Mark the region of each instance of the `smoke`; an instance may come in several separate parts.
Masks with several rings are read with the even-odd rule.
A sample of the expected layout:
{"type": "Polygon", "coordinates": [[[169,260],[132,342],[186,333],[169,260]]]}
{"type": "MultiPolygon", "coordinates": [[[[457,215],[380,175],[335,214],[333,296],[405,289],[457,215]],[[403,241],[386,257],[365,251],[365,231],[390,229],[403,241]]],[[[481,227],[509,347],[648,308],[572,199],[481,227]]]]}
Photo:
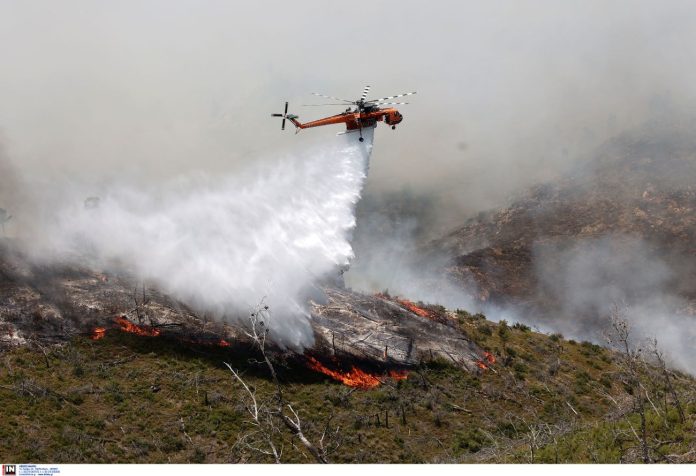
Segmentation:
{"type": "MultiPolygon", "coordinates": [[[[692,1],[581,1],[477,2],[443,1],[435,6],[413,1],[374,2],[359,23],[336,20],[355,17],[354,4],[307,1],[239,6],[226,2],[180,0],[100,3],[75,0],[39,7],[33,2],[0,2],[0,123],[16,168],[11,182],[2,168],[0,196],[15,217],[12,231],[33,242],[52,226],[67,244],[70,229],[94,241],[96,232],[75,217],[86,212],[66,213],[68,203],[81,203],[86,196],[103,196],[100,214],[110,210],[116,218],[141,225],[140,235],[157,234],[141,224],[155,222],[187,207],[184,198],[198,188],[222,190],[224,178],[293,146],[302,149],[335,133],[325,127],[295,136],[280,133],[268,117],[287,100],[303,121],[323,116],[324,109],[299,107],[311,91],[355,99],[366,82],[378,97],[418,89],[409,106],[399,107],[405,118],[394,132],[380,128],[380,157],[373,165],[364,197],[374,202],[408,187],[418,199],[396,219],[387,204],[360,213],[355,245],[357,259],[347,277],[352,286],[375,291],[385,287],[417,298],[464,306],[470,298],[443,285],[441,272],[426,269],[412,259],[422,243],[481,211],[501,206],[531,184],[555,179],[587,160],[597,145],[655,115],[679,109],[693,110],[696,94],[696,32],[692,24],[694,8],[692,1]],[[354,38],[370,39],[356,48],[354,38]]],[[[103,215],[95,216],[100,229],[114,230],[103,215]]]]}
{"type": "Polygon", "coordinates": [[[279,1],[239,8],[226,2],[176,0],[108,3],[72,0],[38,8],[35,2],[0,2],[0,55],[3,73],[0,79],[0,125],[11,142],[11,153],[26,174],[57,178],[76,174],[101,178],[116,170],[151,179],[177,175],[201,168],[222,174],[296,142],[331,136],[332,131],[318,130],[295,137],[279,134],[267,117],[289,99],[292,111],[305,119],[320,118],[325,109],[300,107],[311,91],[356,99],[365,83],[371,84],[376,97],[418,90],[407,106],[399,107],[405,118],[395,132],[379,130],[382,151],[371,172],[369,193],[398,190],[406,184],[416,192],[431,194],[448,204],[435,212],[451,224],[465,215],[498,205],[530,184],[558,177],[602,141],[640,122],[667,103],[694,109],[696,34],[692,24],[694,5],[688,1],[579,1],[476,2],[444,1],[435,6],[413,1],[376,1],[358,25],[342,20],[356,15],[352,4],[311,1],[279,1]],[[363,49],[346,38],[370,38],[363,49]]]}
{"type": "Polygon", "coordinates": [[[605,237],[575,240],[561,244],[536,244],[534,261],[539,283],[538,289],[541,300],[550,306],[547,311],[536,315],[537,322],[571,336],[601,341],[610,324],[609,315],[613,306],[626,307],[625,317],[634,331],[635,339],[656,338],[660,346],[679,368],[691,371],[696,368],[696,332],[693,325],[693,316],[688,315],[688,304],[674,292],[678,287],[680,277],[665,259],[647,243],[638,237],[622,235],[610,235],[605,237]]]}
{"type": "Polygon", "coordinates": [[[99,201],[91,199],[83,204],[88,191],[72,186],[52,220],[43,220],[45,240],[34,244],[34,252],[45,259],[82,259],[86,254],[105,267],[128,270],[197,309],[223,319],[244,323],[251,309],[263,302],[274,311],[270,337],[278,344],[298,349],[313,344],[313,333],[308,321],[307,297],[316,293],[315,283],[328,276],[337,275],[354,255],[348,239],[355,224],[354,207],[360,196],[372,146],[372,130],[365,130],[365,143],[359,143],[354,135],[337,138],[334,143],[298,156],[288,156],[238,175],[218,178],[205,175],[183,177],[171,183],[157,184],[145,189],[118,183],[104,190],[99,201]]]}
{"type": "Polygon", "coordinates": [[[357,209],[358,222],[353,243],[357,255],[345,277],[346,285],[363,292],[387,291],[392,294],[429,303],[437,303],[452,309],[473,309],[477,306],[470,292],[476,285],[472,279],[466,289],[452,283],[442,272],[452,257],[433,249],[423,257],[423,240],[430,235],[437,215],[435,211],[440,204],[431,196],[425,196],[407,189],[401,192],[392,192],[379,196],[368,196],[359,203],[357,209]]]}
{"type": "Polygon", "coordinates": [[[9,221],[5,221],[3,228],[0,232],[0,238],[16,236],[18,230],[27,224],[26,219],[27,213],[31,208],[31,199],[24,182],[15,165],[11,160],[7,153],[0,134],[0,209],[5,210],[5,215],[11,217],[9,221]]]}

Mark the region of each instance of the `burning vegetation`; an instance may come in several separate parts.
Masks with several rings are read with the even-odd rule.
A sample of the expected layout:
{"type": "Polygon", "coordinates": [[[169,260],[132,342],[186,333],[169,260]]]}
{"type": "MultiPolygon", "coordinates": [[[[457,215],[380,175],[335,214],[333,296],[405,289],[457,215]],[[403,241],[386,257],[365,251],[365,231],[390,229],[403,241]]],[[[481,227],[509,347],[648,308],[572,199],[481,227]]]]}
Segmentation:
{"type": "Polygon", "coordinates": [[[444,307],[435,305],[427,305],[421,302],[415,303],[409,299],[396,296],[392,296],[387,292],[381,292],[374,295],[375,297],[397,305],[402,308],[418,316],[450,326],[454,325],[454,319],[449,317],[444,307]]]}
{"type": "Polygon", "coordinates": [[[96,327],[92,332],[91,339],[94,340],[99,340],[105,337],[106,331],[107,329],[103,327],[96,327]]]}
{"type": "MultiPolygon", "coordinates": [[[[313,370],[324,374],[348,386],[363,389],[368,389],[376,387],[384,382],[385,377],[375,374],[366,372],[352,365],[349,371],[334,370],[324,365],[315,358],[311,356],[306,356],[306,360],[307,366],[313,370]]],[[[404,370],[390,370],[387,374],[388,378],[395,380],[405,380],[408,376],[408,372],[404,370]]]]}
{"type": "MultiPolygon", "coordinates": [[[[308,355],[305,362],[310,369],[328,376],[348,386],[363,389],[369,389],[379,386],[387,378],[397,381],[408,379],[408,370],[389,370],[384,376],[364,371],[353,365],[350,370],[344,371],[327,367],[314,357],[308,355]]],[[[162,335],[162,330],[154,326],[138,325],[121,316],[114,318],[114,328],[124,332],[144,337],[158,337],[162,335]]],[[[211,340],[191,338],[178,339],[189,344],[198,345],[214,346],[225,348],[232,346],[229,342],[221,338],[211,340]]],[[[104,327],[95,327],[89,337],[93,340],[100,340],[104,338],[108,329],[104,327]]]]}
{"type": "Polygon", "coordinates": [[[155,337],[160,336],[161,332],[159,328],[148,326],[137,325],[131,322],[123,317],[117,317],[115,320],[116,324],[119,326],[121,331],[135,334],[140,336],[144,336],[155,337]]]}
{"type": "Polygon", "coordinates": [[[483,358],[476,361],[476,366],[482,370],[487,370],[491,366],[496,363],[496,359],[494,355],[489,352],[485,351],[483,353],[483,358]]]}
{"type": "MultiPolygon", "coordinates": [[[[130,321],[122,316],[114,318],[115,328],[123,332],[145,337],[158,337],[162,335],[162,330],[154,326],[138,325],[130,321]]],[[[183,337],[178,340],[191,344],[200,345],[215,346],[225,348],[230,347],[231,343],[222,338],[208,339],[187,338],[183,337]]],[[[108,329],[104,327],[95,327],[89,337],[93,340],[99,340],[104,338],[108,329]]]]}
{"type": "Polygon", "coordinates": [[[397,296],[390,296],[388,293],[384,292],[382,293],[376,293],[375,297],[394,303],[407,310],[421,317],[432,319],[435,317],[433,312],[430,311],[405,298],[400,298],[397,296]]]}

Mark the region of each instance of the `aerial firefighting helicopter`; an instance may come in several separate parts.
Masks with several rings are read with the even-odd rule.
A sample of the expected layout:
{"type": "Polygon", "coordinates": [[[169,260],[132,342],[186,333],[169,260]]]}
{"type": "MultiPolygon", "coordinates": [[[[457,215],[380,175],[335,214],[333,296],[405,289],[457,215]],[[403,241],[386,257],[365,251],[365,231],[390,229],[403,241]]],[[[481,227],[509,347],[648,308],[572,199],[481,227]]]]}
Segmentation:
{"type": "Polygon", "coordinates": [[[301,123],[297,120],[299,116],[292,114],[288,114],[288,102],[285,103],[284,113],[273,113],[271,117],[282,117],[281,130],[284,130],[286,119],[292,122],[296,127],[296,134],[301,129],[342,123],[346,123],[346,131],[338,134],[357,132],[360,134],[359,141],[363,142],[362,132],[364,128],[376,127],[377,121],[383,121],[394,129],[404,119],[396,108],[380,108],[379,106],[390,105],[404,105],[409,103],[403,102],[383,102],[389,100],[412,95],[417,93],[412,92],[370,100],[366,99],[371,86],[366,86],[360,98],[355,101],[348,100],[316,93],[312,95],[343,102],[324,104],[308,104],[302,106],[331,106],[336,105],[349,106],[344,112],[328,117],[305,123],[301,123]]]}

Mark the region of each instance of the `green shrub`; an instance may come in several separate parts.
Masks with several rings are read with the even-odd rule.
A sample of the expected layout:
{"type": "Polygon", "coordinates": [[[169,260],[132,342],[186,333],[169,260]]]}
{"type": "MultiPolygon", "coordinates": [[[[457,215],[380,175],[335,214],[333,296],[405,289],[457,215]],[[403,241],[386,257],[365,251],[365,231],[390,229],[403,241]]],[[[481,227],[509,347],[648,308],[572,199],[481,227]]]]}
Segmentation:
{"type": "Polygon", "coordinates": [[[475,453],[481,450],[485,442],[485,435],[477,428],[469,428],[471,429],[457,431],[455,434],[454,443],[454,448],[455,452],[462,450],[472,453],[475,453]]]}
{"type": "Polygon", "coordinates": [[[505,320],[501,320],[498,325],[498,330],[497,332],[499,336],[502,340],[506,340],[509,336],[510,332],[510,328],[505,320]]]}

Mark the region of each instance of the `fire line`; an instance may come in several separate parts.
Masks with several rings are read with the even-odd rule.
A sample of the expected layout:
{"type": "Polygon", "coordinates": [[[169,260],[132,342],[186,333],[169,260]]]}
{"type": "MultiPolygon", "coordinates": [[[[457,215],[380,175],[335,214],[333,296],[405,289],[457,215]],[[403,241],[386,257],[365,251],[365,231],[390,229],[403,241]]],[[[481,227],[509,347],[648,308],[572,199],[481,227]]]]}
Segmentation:
{"type": "MultiPolygon", "coordinates": [[[[384,382],[375,375],[364,371],[352,365],[351,370],[344,372],[328,368],[312,356],[306,356],[308,368],[324,374],[348,386],[364,389],[370,389],[378,386],[384,382]]],[[[408,372],[404,370],[392,370],[388,372],[388,376],[394,380],[407,380],[408,372]]]]}

